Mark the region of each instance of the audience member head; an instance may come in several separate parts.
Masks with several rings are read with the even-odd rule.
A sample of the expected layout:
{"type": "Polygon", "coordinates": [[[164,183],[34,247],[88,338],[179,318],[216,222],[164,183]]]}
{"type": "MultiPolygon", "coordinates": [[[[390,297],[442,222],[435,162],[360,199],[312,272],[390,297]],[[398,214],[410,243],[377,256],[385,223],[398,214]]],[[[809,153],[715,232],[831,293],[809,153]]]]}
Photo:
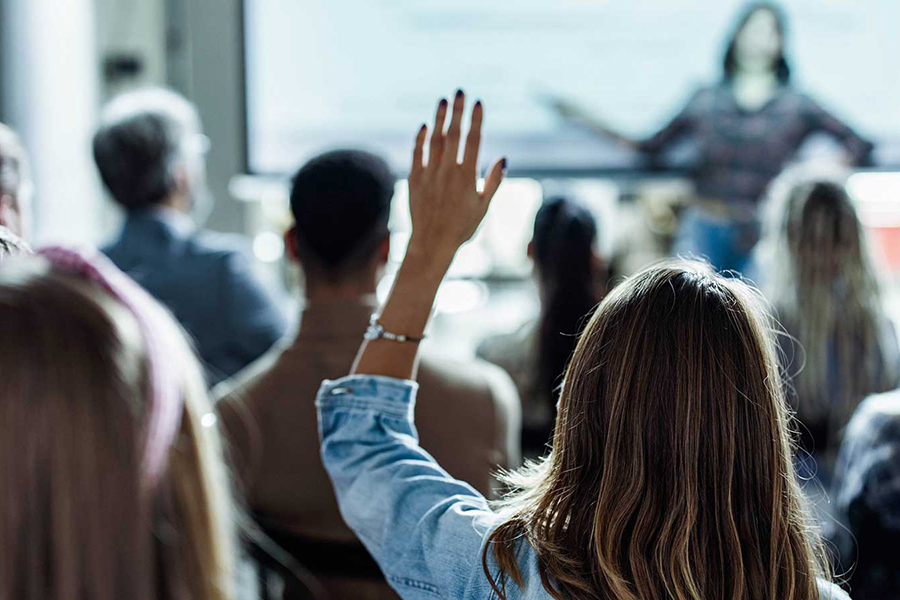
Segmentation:
{"type": "Polygon", "coordinates": [[[94,137],[93,148],[94,156],[101,178],[114,200],[128,211],[136,211],[156,206],[168,206],[185,212],[205,208],[210,198],[205,176],[205,154],[208,149],[208,139],[202,135],[200,120],[195,107],[179,94],[163,89],[147,89],[124,94],[112,100],[103,110],[100,126],[94,137]]]}
{"type": "Polygon", "coordinates": [[[816,576],[826,569],[818,544],[810,532],[792,466],[789,414],[782,392],[770,321],[759,294],[742,282],[718,276],[705,264],[674,262],[647,269],[614,288],[597,309],[580,338],[563,383],[551,455],[509,479],[517,491],[506,501],[507,519],[492,534],[484,556],[492,552],[500,569],[500,592],[506,575],[521,584],[515,551],[522,537],[538,552],[544,584],[555,598],[739,598],[760,597],[818,600],[816,576]]]}
{"type": "Polygon", "coordinates": [[[602,267],[595,251],[597,228],[594,218],[586,208],[576,202],[559,197],[546,201],[539,210],[535,219],[533,238],[529,246],[529,256],[533,259],[541,295],[542,305],[538,333],[538,370],[542,391],[555,406],[557,387],[577,341],[577,336],[592,311],[602,298],[604,285],[600,280],[602,267]]]}
{"type": "MultiPolygon", "coordinates": [[[[860,400],[871,392],[887,390],[898,377],[897,366],[887,360],[886,319],[882,306],[876,270],[871,257],[865,232],[859,220],[853,202],[842,184],[824,180],[801,181],[785,187],[785,198],[773,198],[775,223],[768,234],[773,259],[766,269],[770,274],[767,292],[787,330],[796,337],[805,349],[805,359],[792,384],[798,398],[798,412],[802,421],[830,421],[842,428],[860,400]]],[[[791,374],[801,365],[794,365],[791,374]]]]}
{"type": "Polygon", "coordinates": [[[759,72],[763,71],[774,72],[779,82],[786,85],[790,78],[790,68],[785,55],[787,28],[787,18],[780,6],[771,2],[754,2],[748,6],[738,19],[728,40],[723,63],[725,81],[730,82],[739,71],[759,72]]]}
{"type": "Polygon", "coordinates": [[[389,255],[390,246],[388,225],[395,182],[395,177],[386,162],[377,155],[358,150],[337,150],[322,154],[310,160],[294,175],[290,196],[291,209],[296,222],[286,236],[289,253],[301,263],[306,277],[307,294],[311,296],[327,292],[354,295],[374,293],[376,284],[389,255]]]}
{"type": "Polygon", "coordinates": [[[890,600],[900,588],[900,554],[892,550],[900,545],[900,392],[895,391],[871,396],[862,402],[847,426],[841,445],[832,491],[834,521],[824,523],[829,541],[833,542],[839,564],[847,571],[848,581],[854,600],[890,600]]]}
{"type": "Polygon", "coordinates": [[[31,218],[31,205],[33,189],[28,159],[21,141],[14,131],[0,123],[0,226],[6,227],[15,235],[25,239],[30,238],[31,218]]]}
{"type": "Polygon", "coordinates": [[[30,254],[31,250],[27,243],[4,226],[0,225],[0,264],[12,257],[25,254],[30,254]]]}
{"type": "Polygon", "coordinates": [[[141,289],[103,259],[88,260],[72,252],[54,248],[41,256],[17,258],[0,268],[0,462],[0,485],[4,491],[0,504],[0,537],[9,546],[0,559],[0,600],[87,598],[96,600],[185,598],[215,600],[229,599],[232,586],[232,516],[218,440],[211,419],[201,369],[173,319],[141,289]]]}

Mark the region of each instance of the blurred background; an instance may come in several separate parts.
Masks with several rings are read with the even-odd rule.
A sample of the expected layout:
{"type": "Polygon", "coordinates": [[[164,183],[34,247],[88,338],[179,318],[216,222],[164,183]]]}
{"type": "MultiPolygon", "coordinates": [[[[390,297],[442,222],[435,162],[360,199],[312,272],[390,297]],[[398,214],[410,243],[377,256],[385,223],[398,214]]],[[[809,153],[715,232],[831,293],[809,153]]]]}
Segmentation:
{"type": "MultiPolygon", "coordinates": [[[[89,145],[103,103],[121,91],[148,86],[170,86],[197,104],[211,147],[206,168],[216,202],[204,225],[212,229],[243,234],[261,274],[282,297],[285,314],[294,314],[298,276],[283,260],[282,234],[289,224],[287,177],[304,161],[323,149],[352,146],[374,150],[388,157],[401,177],[407,168],[416,125],[430,119],[436,99],[461,87],[487,105],[484,162],[502,153],[510,158],[510,175],[485,226],[460,255],[441,294],[435,337],[453,329],[449,353],[471,356],[476,339],[513,328],[538,310],[526,251],[534,216],[544,197],[575,195],[595,213],[601,231],[597,250],[619,277],[669,253],[681,208],[694,194],[689,173],[696,156],[689,142],[671,152],[664,164],[650,168],[616,144],[561,118],[550,105],[563,96],[634,137],[646,136],[666,123],[698,85],[718,79],[729,27],[743,2],[736,0],[646,0],[638,4],[624,0],[516,0],[439,2],[428,0],[65,0],[0,0],[0,119],[19,131],[32,157],[36,192],[34,241],[100,244],[115,233],[123,217],[103,195],[89,145]]],[[[790,22],[788,45],[795,83],[877,146],[869,166],[852,174],[849,186],[892,278],[900,264],[900,52],[900,4],[893,0],[850,0],[790,0],[782,3],[790,22]]],[[[392,227],[394,259],[401,257],[408,225],[404,183],[398,184],[392,227]]],[[[839,149],[828,138],[814,136],[803,143],[801,162],[839,161],[839,149]]]]}

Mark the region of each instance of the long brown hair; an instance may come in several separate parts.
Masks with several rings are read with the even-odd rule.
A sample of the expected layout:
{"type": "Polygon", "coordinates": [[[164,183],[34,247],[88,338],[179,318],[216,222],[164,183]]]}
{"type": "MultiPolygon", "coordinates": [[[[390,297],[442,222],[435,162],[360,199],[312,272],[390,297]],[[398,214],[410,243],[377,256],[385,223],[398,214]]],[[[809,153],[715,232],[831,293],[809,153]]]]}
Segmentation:
{"type": "Polygon", "coordinates": [[[794,339],[783,338],[792,347],[784,354],[791,363],[785,365],[790,377],[788,390],[800,420],[810,427],[824,426],[826,439],[807,441],[819,445],[833,445],[859,402],[869,394],[892,389],[898,383],[897,342],[881,303],[880,287],[866,236],[851,199],[841,182],[801,178],[792,185],[782,185],[783,198],[772,198],[774,224],[764,243],[769,247],[767,294],[775,307],[777,316],[794,339]]]}
{"type": "Polygon", "coordinates": [[[154,600],[161,599],[224,600],[231,597],[233,546],[231,505],[216,430],[211,425],[204,381],[198,364],[175,322],[159,307],[157,314],[145,315],[165,343],[162,349],[174,361],[184,403],[179,427],[165,467],[152,491],[143,485],[141,443],[147,423],[150,381],[145,343],[134,315],[99,287],[52,265],[42,257],[19,257],[4,264],[0,276],[0,502],[0,600],[154,600]]]}
{"type": "MultiPolygon", "coordinates": [[[[532,244],[535,267],[542,288],[541,309],[537,327],[536,369],[540,393],[550,404],[552,415],[555,411],[559,388],[565,368],[575,348],[577,337],[587,321],[588,316],[599,303],[605,291],[601,285],[594,252],[594,247],[598,233],[595,219],[586,208],[573,201],[558,196],[545,202],[536,215],[532,244]]],[[[541,444],[546,443],[552,433],[552,422],[542,434],[541,444]]]]}
{"type": "Polygon", "coordinates": [[[484,569],[498,595],[504,599],[507,582],[524,583],[515,555],[522,539],[537,553],[543,587],[556,599],[817,600],[817,576],[826,575],[826,563],[811,532],[792,467],[788,414],[781,388],[769,319],[758,295],[744,283],[719,277],[702,263],[669,263],[648,269],[615,288],[600,305],[580,338],[564,379],[552,451],[547,458],[508,478],[516,491],[504,501],[505,520],[491,534],[483,555],[484,569]]]}

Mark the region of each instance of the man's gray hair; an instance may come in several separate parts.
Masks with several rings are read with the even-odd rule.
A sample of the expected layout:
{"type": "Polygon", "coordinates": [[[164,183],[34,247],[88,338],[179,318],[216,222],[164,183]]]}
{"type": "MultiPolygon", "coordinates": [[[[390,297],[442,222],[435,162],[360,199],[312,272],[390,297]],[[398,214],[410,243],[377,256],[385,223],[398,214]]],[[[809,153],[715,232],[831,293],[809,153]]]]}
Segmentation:
{"type": "Polygon", "coordinates": [[[93,153],[101,178],[113,198],[128,210],[140,209],[157,204],[166,199],[175,187],[175,166],[183,158],[183,142],[186,136],[200,131],[200,119],[194,106],[179,94],[162,88],[153,88],[126,93],[112,100],[102,112],[99,128],[93,139],[93,153]]]}

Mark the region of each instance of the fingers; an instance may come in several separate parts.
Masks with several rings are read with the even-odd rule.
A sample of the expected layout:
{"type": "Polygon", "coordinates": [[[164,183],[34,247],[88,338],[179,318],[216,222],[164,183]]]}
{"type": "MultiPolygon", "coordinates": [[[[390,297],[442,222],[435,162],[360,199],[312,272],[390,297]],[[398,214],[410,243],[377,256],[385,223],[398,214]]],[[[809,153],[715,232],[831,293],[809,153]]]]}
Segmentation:
{"type": "Polygon", "coordinates": [[[481,102],[477,101],[473,108],[470,127],[464,150],[463,163],[464,167],[474,173],[477,167],[477,162],[481,138],[481,131],[483,119],[483,107],[481,102]]]}
{"type": "Polygon", "coordinates": [[[424,145],[427,134],[427,126],[423,123],[416,136],[412,164],[410,175],[410,179],[419,175],[424,168],[423,159],[424,149],[424,145]]]}
{"type": "Polygon", "coordinates": [[[448,108],[448,103],[446,99],[440,99],[436,113],[434,126],[432,133],[429,155],[429,165],[437,165],[441,159],[444,143],[444,123],[448,108]]]}
{"type": "Polygon", "coordinates": [[[455,165],[456,163],[458,154],[461,132],[461,126],[465,100],[465,96],[462,90],[457,90],[453,105],[453,110],[451,119],[443,149],[445,162],[452,160],[455,165]]]}
{"type": "MultiPolygon", "coordinates": [[[[462,122],[465,105],[465,93],[460,89],[454,98],[450,122],[446,135],[442,132],[449,107],[448,103],[444,98],[439,102],[435,117],[434,127],[432,131],[429,150],[428,167],[423,166],[422,154],[426,133],[424,124],[417,137],[414,153],[414,165],[412,175],[420,168],[436,168],[442,161],[456,165],[460,146],[462,122]]],[[[484,111],[482,103],[478,101],[473,108],[470,127],[463,152],[462,164],[467,170],[476,171],[479,154],[484,111]]]]}
{"type": "Polygon", "coordinates": [[[494,163],[485,181],[482,197],[484,201],[489,202],[496,192],[505,176],[507,167],[507,159],[504,157],[494,163]]]}

